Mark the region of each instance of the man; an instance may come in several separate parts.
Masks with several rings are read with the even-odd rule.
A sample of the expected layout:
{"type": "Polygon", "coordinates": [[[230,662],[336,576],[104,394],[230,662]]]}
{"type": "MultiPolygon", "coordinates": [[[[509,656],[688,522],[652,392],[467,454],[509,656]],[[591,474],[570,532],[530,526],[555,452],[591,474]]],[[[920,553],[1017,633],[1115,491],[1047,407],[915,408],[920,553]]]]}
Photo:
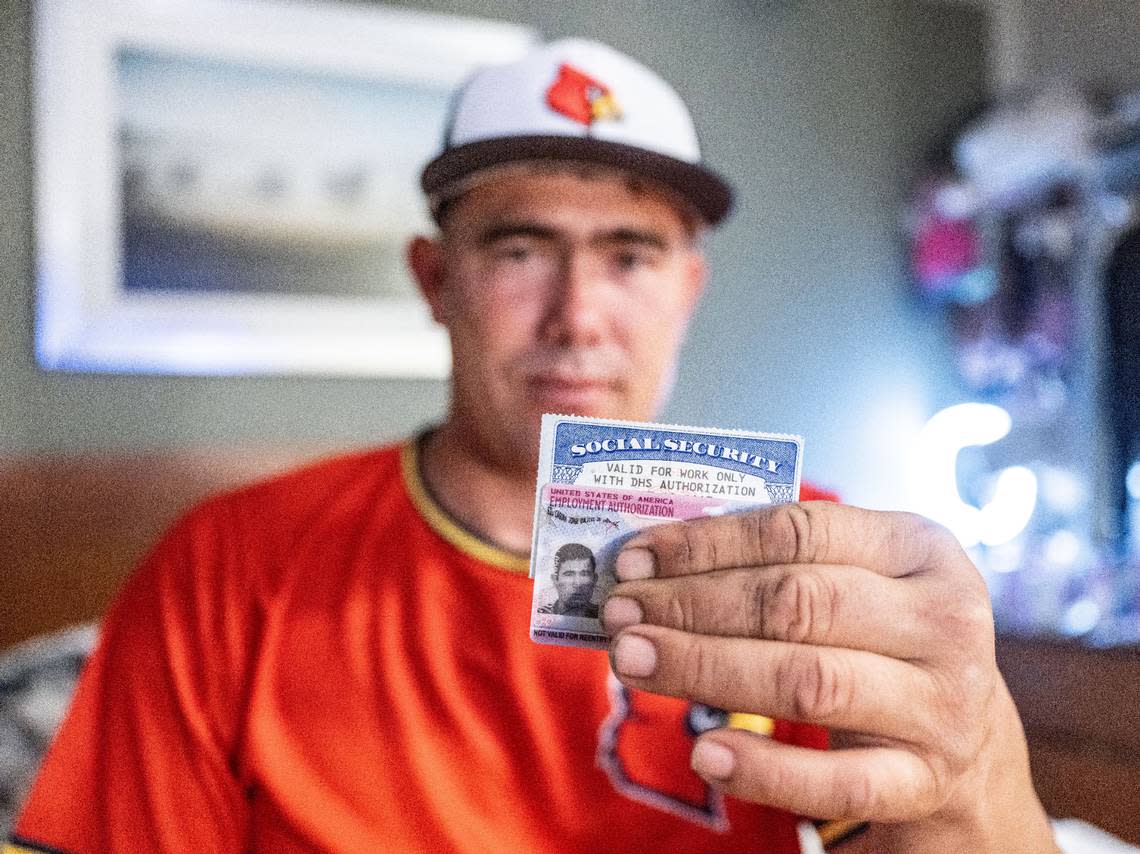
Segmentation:
{"type": "Polygon", "coordinates": [[[844,850],[899,852],[1046,852],[1056,850],[1030,781],[1021,724],[994,664],[992,621],[983,582],[950,535],[919,518],[813,501],[643,531],[618,555],[618,583],[601,611],[614,640],[610,654],[535,645],[527,637],[531,585],[526,576],[541,412],[649,420],[667,396],[679,343],[706,280],[699,234],[728,213],[730,189],[702,163],[686,107],[655,74],[601,45],[573,40],[546,46],[518,63],[483,71],[467,83],[454,104],[444,151],[422,175],[441,234],[412,241],[408,261],[435,317],[449,331],[454,357],[450,409],[442,425],[400,446],[341,458],[205,503],[173,528],[122,591],[16,831],[24,849],[71,851],[797,851],[794,814],[871,822],[844,850]],[[770,737],[719,725],[734,718],[721,710],[770,716],[770,737]]]}
{"type": "Polygon", "coordinates": [[[553,558],[552,576],[558,596],[554,602],[537,607],[539,613],[597,619],[598,607],[593,598],[598,579],[595,556],[590,549],[580,543],[566,543],[557,550],[553,558]]]}

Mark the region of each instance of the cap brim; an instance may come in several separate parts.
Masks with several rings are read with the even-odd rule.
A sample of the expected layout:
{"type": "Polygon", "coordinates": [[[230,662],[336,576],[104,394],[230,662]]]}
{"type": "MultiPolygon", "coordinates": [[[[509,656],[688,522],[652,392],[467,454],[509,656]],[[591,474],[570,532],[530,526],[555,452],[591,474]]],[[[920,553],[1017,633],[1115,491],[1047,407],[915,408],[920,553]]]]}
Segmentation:
{"type": "Polygon", "coordinates": [[[733,194],[730,185],[717,173],[704,166],[625,144],[592,138],[556,136],[516,136],[477,141],[447,149],[425,167],[421,177],[421,187],[429,198],[437,198],[449,188],[478,171],[513,162],[535,160],[571,160],[606,165],[660,182],[690,203],[709,225],[718,225],[732,208],[733,194]]]}

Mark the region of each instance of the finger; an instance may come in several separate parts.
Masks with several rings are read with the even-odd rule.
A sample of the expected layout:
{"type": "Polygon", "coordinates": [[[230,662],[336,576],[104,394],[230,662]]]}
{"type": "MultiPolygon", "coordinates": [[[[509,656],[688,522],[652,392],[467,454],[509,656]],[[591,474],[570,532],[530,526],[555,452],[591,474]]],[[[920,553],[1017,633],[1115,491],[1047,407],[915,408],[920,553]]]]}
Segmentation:
{"type": "Polygon", "coordinates": [[[949,565],[972,570],[972,565],[952,535],[940,526],[916,514],[874,511],[828,502],[805,502],[774,505],[750,511],[657,526],[639,532],[626,543],[616,562],[617,577],[623,581],[654,577],[670,577],[736,567],[816,563],[861,566],[888,577],[900,577],[949,565]]]}
{"type": "Polygon", "coordinates": [[[933,722],[925,717],[925,709],[934,708],[938,699],[931,678],[916,666],[870,652],[780,642],[696,635],[656,626],[641,625],[618,634],[611,648],[611,662],[617,676],[625,684],[651,692],[676,696],[716,707],[798,721],[910,742],[930,743],[936,735],[933,722]]]}
{"type": "Polygon", "coordinates": [[[929,622],[920,619],[922,591],[858,567],[821,565],[780,565],[756,569],[730,569],[695,575],[621,583],[613,589],[602,610],[603,625],[611,636],[634,624],[652,624],[699,634],[764,639],[866,650],[905,659],[919,658],[936,638],[929,622]]]}
{"type": "Polygon", "coordinates": [[[937,778],[923,758],[900,747],[863,747],[840,750],[822,751],[780,743],[745,731],[720,729],[704,734],[694,746],[691,762],[695,772],[735,797],[818,818],[885,821],[902,821],[924,816],[940,806],[937,778]]]}

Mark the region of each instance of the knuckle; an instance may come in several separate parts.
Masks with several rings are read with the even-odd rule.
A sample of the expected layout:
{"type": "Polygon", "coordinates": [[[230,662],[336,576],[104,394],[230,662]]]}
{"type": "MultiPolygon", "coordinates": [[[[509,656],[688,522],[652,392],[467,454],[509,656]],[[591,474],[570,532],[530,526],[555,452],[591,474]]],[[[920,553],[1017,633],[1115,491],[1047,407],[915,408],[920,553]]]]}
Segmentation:
{"type": "Polygon", "coordinates": [[[959,736],[969,723],[966,717],[974,711],[972,707],[968,709],[959,687],[951,684],[951,679],[935,678],[932,688],[924,691],[910,742],[928,751],[945,753],[948,757],[957,752],[959,736]]]}
{"type": "Polygon", "coordinates": [[[893,539],[897,541],[896,546],[905,550],[907,544],[916,543],[922,544],[924,553],[920,563],[925,567],[929,567],[952,556],[968,561],[955,535],[945,526],[925,516],[911,512],[900,512],[896,514],[899,522],[892,530],[893,539]]]}
{"type": "Polygon", "coordinates": [[[922,535],[933,537],[942,537],[950,534],[947,528],[928,517],[914,512],[906,511],[898,511],[895,516],[900,522],[899,529],[906,536],[922,535]]]}
{"type": "Polygon", "coordinates": [[[876,804],[878,799],[876,787],[870,774],[863,768],[852,773],[836,778],[836,790],[834,798],[841,816],[850,819],[866,819],[877,815],[876,804]]]}
{"type": "Polygon", "coordinates": [[[950,758],[961,757],[969,761],[977,750],[984,728],[987,703],[993,698],[996,680],[996,669],[977,663],[970,663],[941,678],[937,684],[937,689],[929,705],[934,711],[934,731],[938,736],[936,741],[950,758]]]}
{"type": "Polygon", "coordinates": [[[919,616],[931,629],[936,646],[930,651],[935,654],[940,650],[959,656],[970,651],[987,651],[992,644],[993,626],[993,616],[990,598],[983,584],[975,584],[972,579],[962,580],[955,579],[952,583],[939,585],[927,591],[919,608],[919,616]]]}
{"type": "Polygon", "coordinates": [[[682,668],[683,690],[687,697],[691,698],[704,696],[716,687],[716,665],[713,655],[706,645],[697,640],[688,644],[684,657],[684,663],[682,668]]]}
{"type": "Polygon", "coordinates": [[[916,807],[925,812],[932,812],[937,809],[949,794],[949,790],[958,773],[942,758],[931,756],[926,756],[921,758],[923,772],[920,779],[914,782],[912,788],[916,807]]]}
{"type": "Polygon", "coordinates": [[[687,632],[695,632],[695,625],[693,597],[686,587],[672,590],[666,601],[665,610],[666,625],[687,632]]]}
{"type": "Polygon", "coordinates": [[[683,534],[678,545],[676,557],[680,564],[687,569],[694,564],[696,554],[698,553],[697,540],[699,533],[693,526],[686,525],[682,529],[683,534]]]}
{"type": "Polygon", "coordinates": [[[939,775],[939,779],[950,779],[958,777],[967,772],[975,763],[979,748],[977,741],[969,729],[950,729],[945,737],[942,757],[946,769],[939,775]]]}
{"type": "Polygon", "coordinates": [[[826,514],[818,509],[801,503],[783,504],[773,518],[774,523],[766,527],[766,533],[775,538],[772,550],[788,563],[814,563],[827,553],[829,534],[826,514]]]}
{"type": "Polygon", "coordinates": [[[947,537],[952,537],[948,529],[939,523],[928,517],[914,512],[906,511],[898,511],[892,514],[897,523],[893,528],[898,536],[910,538],[918,537],[936,540],[943,540],[947,537]]]}
{"type": "Polygon", "coordinates": [[[755,563],[764,564],[769,560],[769,547],[767,541],[771,536],[766,532],[771,523],[772,512],[764,508],[756,511],[744,513],[734,517],[736,521],[736,534],[739,539],[739,554],[753,558],[755,563]]]}
{"type": "Polygon", "coordinates": [[[789,672],[782,683],[788,686],[790,705],[794,719],[807,722],[825,723],[842,717],[851,708],[853,684],[837,658],[822,651],[811,649],[789,655],[786,668],[789,672]]]}
{"type": "Polygon", "coordinates": [[[974,640],[980,637],[986,637],[992,633],[993,625],[992,609],[988,594],[975,588],[973,584],[961,590],[951,601],[950,611],[953,618],[952,629],[960,632],[963,639],[974,640]]]}
{"type": "Polygon", "coordinates": [[[805,571],[785,574],[772,579],[763,579],[758,583],[753,600],[755,615],[753,622],[756,635],[760,638],[801,643],[822,641],[829,635],[834,622],[837,594],[834,584],[819,572],[805,571]]]}
{"type": "Polygon", "coordinates": [[[984,666],[969,665],[954,673],[934,675],[933,690],[927,692],[922,726],[916,744],[923,744],[930,765],[932,779],[938,784],[934,788],[941,788],[944,781],[966,772],[974,763],[984,741],[989,718],[986,708],[987,700],[993,693],[993,677],[984,666]]]}
{"type": "Polygon", "coordinates": [[[683,523],[672,528],[665,543],[659,547],[659,553],[665,560],[666,565],[672,567],[673,572],[677,574],[685,574],[694,566],[701,550],[699,542],[700,532],[692,525],[683,523]]]}

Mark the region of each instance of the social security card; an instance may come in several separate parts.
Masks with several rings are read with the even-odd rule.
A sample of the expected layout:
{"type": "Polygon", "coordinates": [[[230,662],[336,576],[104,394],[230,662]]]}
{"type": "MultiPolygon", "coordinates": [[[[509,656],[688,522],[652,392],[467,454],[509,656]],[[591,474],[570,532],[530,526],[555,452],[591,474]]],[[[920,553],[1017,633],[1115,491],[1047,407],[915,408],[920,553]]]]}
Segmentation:
{"type": "MultiPolygon", "coordinates": [[[[801,436],[613,420],[547,414],[542,417],[540,453],[536,487],[535,537],[542,512],[542,488],[549,484],[601,487],[657,494],[711,498],[751,505],[796,501],[799,494],[803,441],[801,436]]],[[[535,575],[533,546],[531,576],[535,575]]]]}

